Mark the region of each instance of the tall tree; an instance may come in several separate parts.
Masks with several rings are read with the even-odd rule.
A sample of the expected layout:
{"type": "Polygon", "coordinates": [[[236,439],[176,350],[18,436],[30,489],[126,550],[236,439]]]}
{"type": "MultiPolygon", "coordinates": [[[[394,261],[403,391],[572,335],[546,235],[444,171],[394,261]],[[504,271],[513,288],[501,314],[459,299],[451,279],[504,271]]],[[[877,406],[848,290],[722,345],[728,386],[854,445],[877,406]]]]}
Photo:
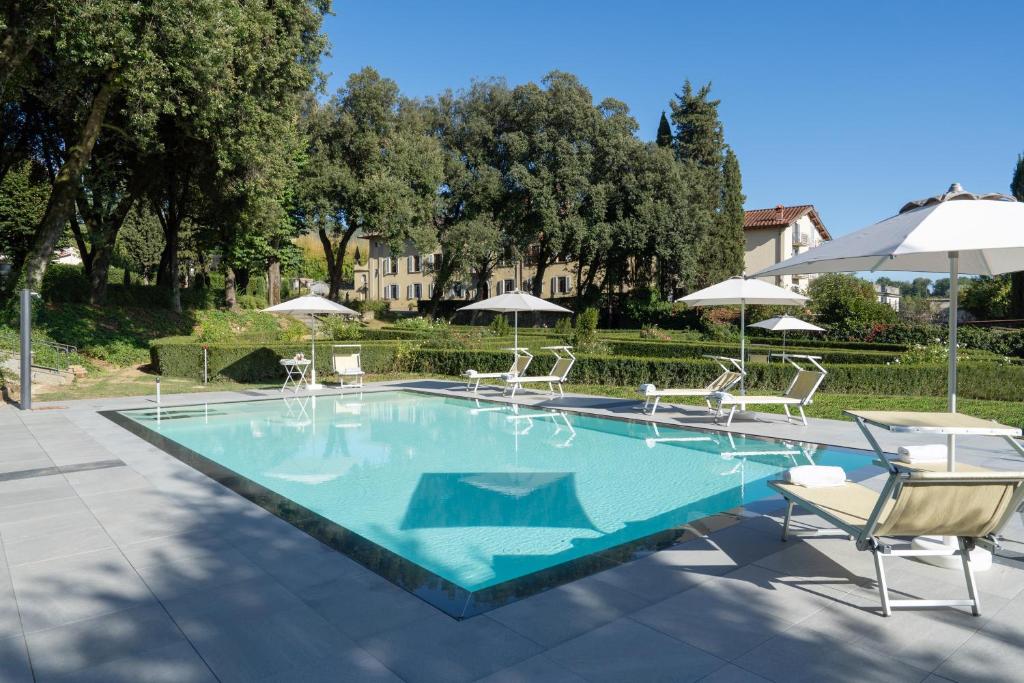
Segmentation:
{"type": "Polygon", "coordinates": [[[368,67],[352,75],[331,101],[323,105],[309,101],[306,122],[309,132],[308,160],[299,184],[295,215],[302,228],[317,232],[325,252],[330,284],[329,297],[337,298],[342,282],[343,268],[349,242],[359,232],[383,238],[395,253],[401,253],[407,241],[414,241],[422,251],[434,247],[435,236],[432,223],[443,170],[443,159],[436,139],[428,135],[429,114],[421,104],[400,96],[397,84],[368,67]]]}
{"type": "Polygon", "coordinates": [[[503,136],[509,159],[504,176],[508,198],[505,215],[516,248],[535,268],[531,293],[539,295],[544,282],[546,269],[567,251],[585,228],[596,224],[603,212],[592,182],[596,137],[602,115],[593,104],[591,93],[571,74],[554,70],[544,78],[540,85],[531,83],[514,88],[512,112],[513,130],[503,136]]]}
{"type": "MultiPolygon", "coordinates": [[[[1024,271],[1011,273],[1010,313],[1013,317],[1024,318],[1024,271]]],[[[1019,201],[1024,202],[1024,154],[1020,154],[1017,160],[1010,186],[1011,194],[1019,201]]]]}
{"type": "Polygon", "coordinates": [[[727,148],[723,164],[721,204],[718,215],[719,223],[716,239],[709,241],[707,253],[709,257],[705,263],[716,265],[718,272],[712,279],[717,281],[735,275],[743,273],[745,252],[744,218],[745,214],[743,206],[745,199],[742,189],[742,181],[739,163],[737,157],[731,148],[727,148]]]}
{"type": "MultiPolygon", "coordinates": [[[[432,128],[441,146],[444,159],[444,176],[438,196],[439,200],[434,219],[437,246],[441,249],[441,258],[428,265],[434,277],[434,287],[430,297],[430,313],[436,316],[442,297],[457,283],[470,287],[475,282],[486,282],[499,257],[506,249],[505,231],[499,221],[506,196],[502,178],[503,158],[502,137],[507,130],[511,92],[503,80],[475,81],[468,90],[457,93],[445,92],[433,103],[434,121],[432,128]]],[[[485,288],[475,287],[477,295],[481,295],[485,288]]]]}
{"type": "Polygon", "coordinates": [[[662,111],[655,141],[658,146],[664,148],[672,146],[674,137],[672,129],[664,111],[662,111]]]}
{"type": "MultiPolygon", "coordinates": [[[[722,206],[725,195],[724,166],[726,148],[723,128],[718,113],[719,100],[710,100],[711,83],[706,84],[695,90],[690,82],[686,81],[680,94],[670,102],[671,116],[676,131],[674,148],[678,159],[689,169],[690,191],[690,209],[696,235],[694,245],[700,261],[706,266],[698,272],[694,285],[700,287],[709,285],[742,268],[742,260],[737,264],[734,258],[737,239],[731,214],[728,232],[723,234],[722,206]],[[723,257],[730,259],[722,262],[723,257]]],[[[738,187],[739,173],[738,163],[734,168],[733,183],[738,186],[729,190],[730,201],[734,203],[742,194],[738,187]]],[[[742,250],[744,245],[740,241],[738,249],[742,250]]]]}

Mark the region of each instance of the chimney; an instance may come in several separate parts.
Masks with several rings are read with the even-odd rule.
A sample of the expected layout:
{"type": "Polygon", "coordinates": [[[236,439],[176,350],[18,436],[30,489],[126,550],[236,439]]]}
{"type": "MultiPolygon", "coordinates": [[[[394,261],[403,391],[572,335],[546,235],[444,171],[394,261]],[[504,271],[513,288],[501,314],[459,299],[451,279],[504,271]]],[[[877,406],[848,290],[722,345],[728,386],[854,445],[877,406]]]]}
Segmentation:
{"type": "Polygon", "coordinates": [[[775,213],[777,221],[781,223],[784,219],[784,207],[781,203],[775,206],[775,213]]]}

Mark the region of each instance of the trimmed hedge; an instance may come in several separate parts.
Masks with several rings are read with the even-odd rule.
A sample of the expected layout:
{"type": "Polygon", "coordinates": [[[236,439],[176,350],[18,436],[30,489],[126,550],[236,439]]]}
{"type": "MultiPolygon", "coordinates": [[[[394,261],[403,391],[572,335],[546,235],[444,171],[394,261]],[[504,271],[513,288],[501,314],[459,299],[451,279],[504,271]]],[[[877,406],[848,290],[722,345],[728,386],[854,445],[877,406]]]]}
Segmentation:
{"type": "MultiPolygon", "coordinates": [[[[721,371],[715,362],[701,358],[667,358],[624,356],[580,355],[571,377],[573,382],[585,384],[633,386],[650,381],[661,386],[702,386],[721,371]]],[[[482,372],[502,371],[509,367],[510,353],[496,350],[455,350],[422,348],[410,343],[381,341],[363,344],[363,367],[369,373],[404,371],[457,376],[470,367],[482,372]]],[[[833,393],[923,396],[944,396],[946,392],[946,367],[941,365],[830,364],[823,390],[833,393]]],[[[300,352],[309,354],[309,344],[299,343],[276,344],[209,344],[209,378],[225,378],[240,382],[281,381],[284,372],[277,361],[300,352]]],[[[1024,380],[1024,367],[984,363],[964,363],[959,374],[959,394],[966,398],[1019,401],[1024,380]]],[[[201,380],[202,376],[202,345],[176,338],[155,341],[151,348],[152,362],[161,374],[201,380]]],[[[749,365],[748,385],[762,391],[782,392],[792,376],[792,367],[781,363],[749,365]]],[[[317,372],[329,376],[331,361],[331,342],[317,343],[317,372]]],[[[534,362],[533,372],[546,372],[550,359],[540,354],[534,362]]]]}
{"type": "MultiPolygon", "coordinates": [[[[310,354],[310,344],[301,342],[263,344],[207,344],[209,380],[226,379],[242,382],[281,381],[285,375],[279,360],[299,353],[310,354]]],[[[163,375],[203,380],[203,345],[180,337],[157,340],[150,346],[151,361],[154,368],[163,375]]],[[[394,371],[407,346],[400,342],[385,342],[362,343],[362,364],[365,371],[376,373],[394,371]]],[[[331,373],[331,355],[333,342],[317,342],[317,374],[331,373]]]]}
{"type": "MultiPolygon", "coordinates": [[[[712,361],[700,358],[675,360],[655,358],[590,356],[580,355],[570,377],[574,383],[627,386],[650,382],[663,386],[701,386],[717,375],[721,369],[712,361]]],[[[830,370],[822,389],[831,393],[932,396],[944,396],[946,392],[946,367],[941,365],[884,365],[839,364],[826,366],[830,370]]],[[[989,364],[964,364],[959,375],[958,390],[961,397],[996,400],[1020,400],[1024,377],[1024,367],[989,364]]],[[[470,367],[482,372],[501,371],[509,366],[509,354],[495,351],[458,351],[419,349],[412,354],[409,370],[455,376],[470,367]]],[[[787,365],[776,363],[749,365],[747,385],[761,391],[783,392],[792,377],[793,369],[787,365]]],[[[543,373],[547,370],[548,359],[541,355],[534,362],[533,372],[543,373]]]]}

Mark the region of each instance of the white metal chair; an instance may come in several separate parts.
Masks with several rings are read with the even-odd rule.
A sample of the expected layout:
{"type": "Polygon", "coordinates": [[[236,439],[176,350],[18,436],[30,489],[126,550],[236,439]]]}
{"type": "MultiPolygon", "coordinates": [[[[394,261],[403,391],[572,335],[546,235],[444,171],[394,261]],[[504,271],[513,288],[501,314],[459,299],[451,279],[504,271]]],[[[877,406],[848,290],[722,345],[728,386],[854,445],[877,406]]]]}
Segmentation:
{"type": "Polygon", "coordinates": [[[707,385],[702,388],[677,388],[659,389],[653,384],[642,384],[638,392],[646,398],[641,412],[647,413],[649,407],[651,416],[655,414],[661,399],[667,397],[704,397],[710,411],[711,407],[710,397],[718,392],[726,392],[740,382],[745,373],[738,359],[724,356],[713,356],[709,355],[705,357],[716,361],[723,371],[707,385]],[[729,367],[726,363],[730,364],[734,367],[729,367]]]}
{"type": "Polygon", "coordinates": [[[534,383],[548,383],[550,393],[554,396],[555,390],[554,388],[557,384],[559,396],[565,397],[562,386],[567,380],[569,374],[577,358],[572,354],[570,346],[550,346],[541,348],[551,351],[556,358],[550,371],[547,375],[535,376],[518,376],[506,374],[504,378],[506,385],[504,393],[511,391],[510,396],[514,396],[516,392],[523,384],[534,383]]]}
{"type": "Polygon", "coordinates": [[[346,344],[344,345],[333,345],[332,363],[333,371],[339,378],[339,388],[345,388],[345,378],[354,378],[356,383],[348,385],[363,388],[363,379],[365,374],[361,367],[361,345],[355,344],[346,344]]]}
{"type": "Polygon", "coordinates": [[[534,357],[527,348],[517,347],[506,349],[515,353],[512,365],[507,372],[491,372],[483,373],[470,369],[461,374],[467,381],[467,389],[470,389],[477,394],[481,380],[486,379],[501,379],[508,375],[522,376],[527,370],[534,357]]]}
{"type": "Polygon", "coordinates": [[[793,420],[789,408],[798,408],[803,425],[807,425],[804,407],[812,402],[814,395],[827,375],[827,370],[819,364],[820,356],[786,354],[784,359],[796,368],[797,372],[783,395],[734,395],[726,393],[715,394],[711,400],[717,405],[718,413],[716,421],[720,418],[724,407],[731,406],[726,424],[730,426],[738,406],[746,409],[746,405],[782,405],[789,423],[793,420]],[[814,366],[817,370],[807,370],[800,366],[794,359],[807,361],[814,366]]]}

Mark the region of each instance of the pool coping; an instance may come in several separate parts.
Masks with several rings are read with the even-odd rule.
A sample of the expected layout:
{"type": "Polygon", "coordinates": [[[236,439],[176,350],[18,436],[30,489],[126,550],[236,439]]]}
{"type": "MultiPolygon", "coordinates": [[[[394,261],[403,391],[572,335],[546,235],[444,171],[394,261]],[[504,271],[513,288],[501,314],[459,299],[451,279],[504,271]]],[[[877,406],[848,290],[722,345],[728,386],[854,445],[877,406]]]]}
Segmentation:
{"type": "MultiPolygon", "coordinates": [[[[711,514],[621,544],[579,557],[475,591],[464,588],[404,557],[183,445],[127,417],[122,413],[160,410],[163,406],[156,406],[96,411],[100,415],[342,554],[458,621],[466,619],[582,578],[628,563],[677,544],[701,538],[709,533],[743,521],[742,507],[711,514]]],[[[668,430],[693,430],[714,432],[769,442],[794,441],[708,428],[670,425],[632,417],[603,415],[582,411],[541,406],[477,396],[465,397],[419,388],[389,386],[368,393],[405,392],[466,401],[481,401],[502,405],[512,405],[545,412],[565,412],[597,418],[661,426],[668,430]]],[[[869,457],[875,453],[864,449],[802,441],[798,443],[856,452],[869,457]]],[[[279,400],[284,396],[269,396],[227,402],[240,403],[279,400]]],[[[174,411],[208,404],[204,402],[166,406],[174,411]]],[[[354,396],[354,392],[334,396],[354,396]]]]}

